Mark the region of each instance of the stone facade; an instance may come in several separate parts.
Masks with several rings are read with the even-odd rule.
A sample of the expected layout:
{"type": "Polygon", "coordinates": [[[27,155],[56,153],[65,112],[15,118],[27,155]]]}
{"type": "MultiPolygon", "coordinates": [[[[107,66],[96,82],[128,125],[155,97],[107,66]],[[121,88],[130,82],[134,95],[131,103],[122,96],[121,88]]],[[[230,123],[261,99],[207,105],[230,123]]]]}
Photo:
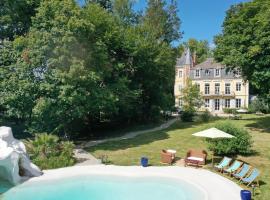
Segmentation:
{"type": "Polygon", "coordinates": [[[188,79],[191,79],[194,84],[198,85],[200,91],[205,103],[200,110],[208,110],[215,113],[222,113],[224,108],[248,108],[249,100],[249,83],[243,80],[239,71],[228,71],[225,66],[221,64],[214,61],[215,59],[209,58],[204,62],[194,66],[193,60],[190,53],[188,48],[179,59],[177,59],[174,91],[175,97],[175,106],[181,108],[184,103],[182,100],[182,90],[186,85],[188,79]]]}

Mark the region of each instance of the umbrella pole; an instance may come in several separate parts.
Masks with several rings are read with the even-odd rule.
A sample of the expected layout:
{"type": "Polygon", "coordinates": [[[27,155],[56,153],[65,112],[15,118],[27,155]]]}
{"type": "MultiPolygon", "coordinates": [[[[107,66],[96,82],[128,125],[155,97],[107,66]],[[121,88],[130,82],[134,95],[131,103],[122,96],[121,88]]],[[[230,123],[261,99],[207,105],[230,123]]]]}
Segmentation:
{"type": "Polygon", "coordinates": [[[214,150],[212,153],[212,169],[214,166],[214,150]]]}

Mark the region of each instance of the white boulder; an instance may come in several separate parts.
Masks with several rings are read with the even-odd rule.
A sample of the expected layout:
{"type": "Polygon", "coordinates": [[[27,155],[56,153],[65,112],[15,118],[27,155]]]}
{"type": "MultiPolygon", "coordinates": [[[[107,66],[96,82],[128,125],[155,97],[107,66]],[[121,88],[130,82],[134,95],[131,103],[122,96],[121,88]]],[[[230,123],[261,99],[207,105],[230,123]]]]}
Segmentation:
{"type": "Polygon", "coordinates": [[[21,182],[23,178],[28,177],[34,177],[42,175],[42,171],[34,164],[31,162],[27,154],[25,146],[22,142],[14,138],[13,135],[11,128],[9,127],[2,126],[1,128],[0,126],[0,177],[5,179],[9,181],[9,182],[13,184],[17,184],[21,182]],[[24,176],[25,177],[20,177],[19,170],[24,176]]]}

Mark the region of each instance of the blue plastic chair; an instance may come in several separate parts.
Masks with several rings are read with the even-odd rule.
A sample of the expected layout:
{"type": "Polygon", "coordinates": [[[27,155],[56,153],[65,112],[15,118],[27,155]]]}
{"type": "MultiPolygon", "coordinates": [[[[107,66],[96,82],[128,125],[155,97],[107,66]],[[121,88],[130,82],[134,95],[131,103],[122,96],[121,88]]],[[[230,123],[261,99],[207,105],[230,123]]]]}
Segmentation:
{"type": "Polygon", "coordinates": [[[242,162],[235,160],[231,166],[226,169],[224,169],[224,172],[230,173],[230,174],[236,171],[240,168],[243,163],[244,162],[242,162]]]}
{"type": "Polygon", "coordinates": [[[242,168],[239,172],[235,173],[233,173],[233,175],[235,178],[239,178],[240,179],[247,175],[247,174],[251,167],[247,164],[244,164],[242,167],[242,168]]]}
{"type": "Polygon", "coordinates": [[[221,162],[217,165],[215,165],[215,168],[219,169],[217,170],[222,170],[229,165],[232,159],[228,157],[224,157],[221,162]]]}
{"type": "MultiPolygon", "coordinates": [[[[252,182],[254,182],[257,177],[258,177],[260,173],[258,169],[254,168],[250,174],[246,177],[241,179],[240,181],[241,181],[249,186],[252,182]]],[[[257,179],[257,184],[259,187],[259,183],[257,179]]]]}

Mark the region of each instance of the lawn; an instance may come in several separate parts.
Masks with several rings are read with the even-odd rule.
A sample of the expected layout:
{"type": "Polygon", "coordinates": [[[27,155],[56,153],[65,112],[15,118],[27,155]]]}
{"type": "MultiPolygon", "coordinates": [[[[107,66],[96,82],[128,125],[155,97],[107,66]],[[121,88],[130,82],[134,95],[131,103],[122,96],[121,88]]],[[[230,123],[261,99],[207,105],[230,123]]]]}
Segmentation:
{"type": "MultiPolygon", "coordinates": [[[[218,120],[206,123],[198,122],[183,123],[179,121],[166,130],[148,133],[136,137],[131,139],[104,143],[94,147],[89,148],[88,151],[98,157],[106,155],[111,164],[120,165],[139,165],[140,156],[148,156],[151,165],[160,165],[160,150],[169,148],[177,150],[177,156],[183,158],[188,150],[192,148],[203,149],[207,149],[207,144],[203,139],[192,136],[193,133],[213,126],[218,120]]],[[[238,159],[242,159],[255,167],[259,168],[261,172],[260,181],[261,185],[259,189],[256,189],[256,200],[268,200],[270,195],[270,116],[243,115],[242,120],[234,120],[233,122],[239,126],[247,129],[252,136],[254,142],[253,147],[255,154],[248,156],[238,156],[238,159]]]]}

